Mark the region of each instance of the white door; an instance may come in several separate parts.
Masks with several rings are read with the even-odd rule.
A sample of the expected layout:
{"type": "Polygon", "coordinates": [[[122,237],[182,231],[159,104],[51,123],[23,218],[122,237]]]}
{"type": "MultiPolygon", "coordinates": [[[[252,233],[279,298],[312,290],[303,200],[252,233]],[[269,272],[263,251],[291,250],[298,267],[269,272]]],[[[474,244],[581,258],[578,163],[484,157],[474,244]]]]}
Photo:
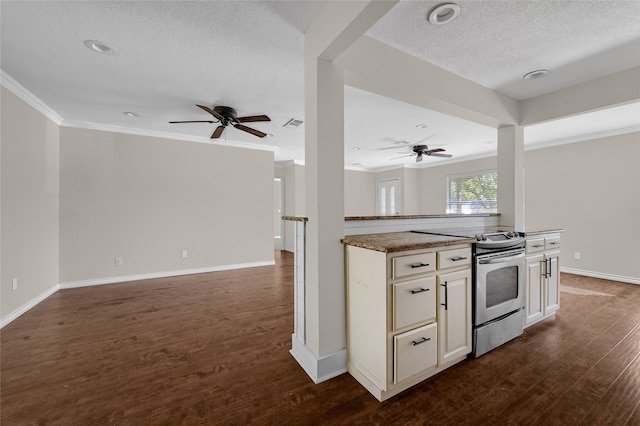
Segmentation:
{"type": "Polygon", "coordinates": [[[274,250],[284,250],[284,237],[283,232],[284,230],[282,218],[283,204],[283,178],[274,178],[274,250]]]}
{"type": "Polygon", "coordinates": [[[379,216],[396,215],[400,214],[400,179],[393,179],[389,180],[377,181],[376,198],[376,214],[379,216]]]}

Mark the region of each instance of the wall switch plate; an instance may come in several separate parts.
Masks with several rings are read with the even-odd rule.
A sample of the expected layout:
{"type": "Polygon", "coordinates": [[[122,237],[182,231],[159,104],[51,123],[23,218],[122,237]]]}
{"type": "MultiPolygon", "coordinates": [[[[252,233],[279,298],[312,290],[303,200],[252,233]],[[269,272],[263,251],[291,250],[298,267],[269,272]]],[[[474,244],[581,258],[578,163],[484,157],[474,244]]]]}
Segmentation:
{"type": "Polygon", "coordinates": [[[12,281],[12,290],[16,290],[18,287],[18,278],[13,278],[12,281]]]}
{"type": "Polygon", "coordinates": [[[115,260],[115,265],[118,266],[122,266],[123,264],[123,258],[121,257],[116,257],[115,260]]]}
{"type": "Polygon", "coordinates": [[[574,259],[576,260],[580,260],[581,258],[581,253],[579,252],[574,252],[574,259]]]}
{"type": "Polygon", "coordinates": [[[183,258],[187,258],[188,256],[188,251],[186,250],[182,250],[181,253],[181,257],[183,258]]]}

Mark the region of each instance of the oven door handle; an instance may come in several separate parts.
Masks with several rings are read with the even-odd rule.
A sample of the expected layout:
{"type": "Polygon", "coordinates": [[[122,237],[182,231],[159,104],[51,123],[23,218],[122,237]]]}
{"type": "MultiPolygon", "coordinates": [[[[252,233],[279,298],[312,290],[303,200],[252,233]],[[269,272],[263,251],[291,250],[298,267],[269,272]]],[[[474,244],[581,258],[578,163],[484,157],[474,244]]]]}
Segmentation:
{"type": "Polygon", "coordinates": [[[480,259],[477,261],[481,264],[494,264],[510,262],[514,260],[524,258],[525,254],[524,253],[513,256],[502,257],[487,259],[480,259]]]}

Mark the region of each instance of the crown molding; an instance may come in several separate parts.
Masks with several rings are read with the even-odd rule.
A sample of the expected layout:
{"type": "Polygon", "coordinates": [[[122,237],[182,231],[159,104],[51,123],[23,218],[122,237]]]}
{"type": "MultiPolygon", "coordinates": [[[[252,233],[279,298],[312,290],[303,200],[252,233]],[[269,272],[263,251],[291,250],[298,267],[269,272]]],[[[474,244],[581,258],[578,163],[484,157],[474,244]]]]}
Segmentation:
{"type": "MultiPolygon", "coordinates": [[[[60,126],[75,128],[133,135],[192,142],[212,144],[212,140],[209,138],[186,135],[168,132],[150,130],[126,127],[89,122],[67,120],[63,120],[60,126]]],[[[277,148],[272,146],[225,140],[226,141],[217,140],[216,145],[275,152],[277,148]]]]}
{"type": "Polygon", "coordinates": [[[5,71],[0,68],[0,84],[6,88],[29,105],[58,125],[60,125],[63,119],[56,111],[51,108],[26,88],[18,82],[5,71]]]}

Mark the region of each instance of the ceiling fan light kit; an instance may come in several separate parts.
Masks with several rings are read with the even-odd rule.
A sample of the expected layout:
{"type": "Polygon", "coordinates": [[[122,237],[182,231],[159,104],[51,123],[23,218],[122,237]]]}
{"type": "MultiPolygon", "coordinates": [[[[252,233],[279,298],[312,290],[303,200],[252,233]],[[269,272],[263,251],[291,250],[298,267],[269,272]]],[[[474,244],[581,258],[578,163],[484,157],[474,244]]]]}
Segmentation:
{"type": "Polygon", "coordinates": [[[221,123],[214,131],[211,136],[211,139],[215,139],[220,138],[225,128],[230,125],[237,129],[254,135],[261,138],[268,136],[268,134],[244,125],[240,123],[251,122],[260,122],[271,121],[267,115],[260,115],[237,117],[237,112],[234,108],[226,106],[216,106],[212,109],[207,106],[197,104],[196,106],[214,116],[218,121],[202,120],[180,121],[170,121],[169,124],[186,123],[196,123],[200,122],[213,123],[221,123]]]}
{"type": "Polygon", "coordinates": [[[412,149],[412,154],[405,155],[398,157],[392,158],[392,160],[407,157],[416,156],[416,162],[421,162],[424,155],[428,156],[450,158],[453,156],[450,154],[443,154],[446,150],[442,148],[429,149],[427,145],[415,145],[412,149]]]}

